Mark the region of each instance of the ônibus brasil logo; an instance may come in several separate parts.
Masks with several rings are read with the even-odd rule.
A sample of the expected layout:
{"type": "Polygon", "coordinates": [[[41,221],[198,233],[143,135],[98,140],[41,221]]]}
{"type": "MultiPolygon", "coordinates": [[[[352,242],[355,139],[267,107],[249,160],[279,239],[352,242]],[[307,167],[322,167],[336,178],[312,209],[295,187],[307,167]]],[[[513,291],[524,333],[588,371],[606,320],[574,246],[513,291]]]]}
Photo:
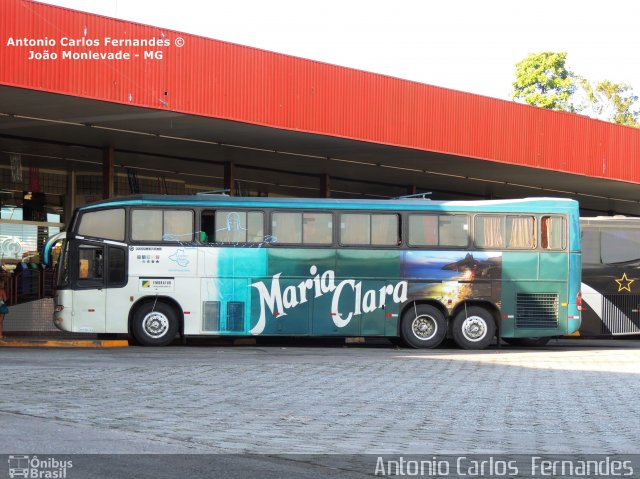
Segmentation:
{"type": "Polygon", "coordinates": [[[52,457],[42,458],[38,458],[38,456],[20,455],[9,455],[8,459],[9,471],[9,476],[11,479],[21,477],[31,479],[63,479],[67,478],[67,470],[73,467],[72,461],[57,459],[52,457]]]}
{"type": "Polygon", "coordinates": [[[395,304],[407,301],[407,291],[408,285],[406,281],[400,281],[394,285],[390,284],[382,286],[379,290],[362,290],[362,282],[351,279],[345,279],[336,284],[335,271],[327,270],[320,275],[316,266],[312,265],[310,269],[310,278],[303,280],[298,285],[290,285],[282,290],[280,283],[281,273],[273,275],[270,289],[261,281],[250,285],[258,290],[261,304],[259,320],[250,333],[255,335],[260,334],[264,331],[266,323],[266,310],[277,316],[285,316],[287,310],[308,302],[310,295],[317,298],[329,293],[333,294],[331,305],[331,313],[335,326],[341,328],[348,325],[353,316],[371,312],[384,306],[389,297],[395,304]],[[354,310],[349,312],[339,311],[340,297],[348,292],[354,295],[354,310]]]}

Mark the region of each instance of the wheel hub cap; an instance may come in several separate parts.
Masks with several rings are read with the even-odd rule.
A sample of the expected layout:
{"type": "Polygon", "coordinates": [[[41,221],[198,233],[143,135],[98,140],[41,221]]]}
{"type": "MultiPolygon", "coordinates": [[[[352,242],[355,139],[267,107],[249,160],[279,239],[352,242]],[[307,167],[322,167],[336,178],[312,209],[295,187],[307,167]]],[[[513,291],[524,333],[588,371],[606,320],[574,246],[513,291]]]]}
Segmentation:
{"type": "Polygon", "coordinates": [[[169,328],[169,322],[166,316],[158,312],[152,312],[145,317],[143,321],[143,328],[146,334],[153,338],[157,338],[161,337],[166,334],[169,328]]]}
{"type": "Polygon", "coordinates": [[[412,328],[413,332],[416,337],[421,340],[427,340],[434,336],[437,330],[437,325],[435,321],[432,317],[428,316],[419,316],[413,320],[412,328]]]}
{"type": "Polygon", "coordinates": [[[477,316],[468,317],[463,323],[462,328],[463,337],[470,341],[479,341],[483,339],[487,333],[487,326],[484,320],[477,316]]]}

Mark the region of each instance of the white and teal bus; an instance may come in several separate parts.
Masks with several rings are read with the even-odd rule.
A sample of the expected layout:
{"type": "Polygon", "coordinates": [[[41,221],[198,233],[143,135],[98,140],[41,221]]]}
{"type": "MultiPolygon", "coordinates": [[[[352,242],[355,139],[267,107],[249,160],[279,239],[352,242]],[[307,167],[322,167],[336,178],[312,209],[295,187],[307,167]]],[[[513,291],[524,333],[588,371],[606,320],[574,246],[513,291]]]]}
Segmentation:
{"type": "Polygon", "coordinates": [[[221,196],[142,196],[110,199],[77,208],[66,232],[51,238],[45,247],[45,259],[57,241],[63,241],[58,266],[54,324],[63,331],[130,335],[142,345],[167,345],[179,336],[327,336],[400,338],[411,348],[435,348],[448,336],[464,349],[485,349],[497,336],[515,342],[574,333],[580,325],[580,243],[578,205],[574,200],[549,198],[479,201],[433,201],[421,199],[367,200],[244,198],[221,196]]]}

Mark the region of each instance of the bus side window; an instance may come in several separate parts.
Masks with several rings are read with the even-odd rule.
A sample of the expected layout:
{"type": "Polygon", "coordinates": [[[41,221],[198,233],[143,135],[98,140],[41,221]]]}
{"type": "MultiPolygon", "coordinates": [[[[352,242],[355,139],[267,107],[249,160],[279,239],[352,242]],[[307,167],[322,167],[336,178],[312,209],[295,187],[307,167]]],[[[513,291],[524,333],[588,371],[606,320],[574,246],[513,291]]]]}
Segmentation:
{"type": "Polygon", "coordinates": [[[504,248],[504,222],[505,218],[501,216],[477,215],[475,218],[475,245],[482,248],[504,248]]]}
{"type": "Polygon", "coordinates": [[[507,247],[513,249],[532,249],[536,247],[536,224],[534,216],[509,216],[506,217],[507,247]]]}
{"type": "Polygon", "coordinates": [[[107,285],[112,287],[124,285],[127,281],[126,268],[126,250],[115,247],[109,247],[108,252],[107,285]]]}
{"type": "Polygon", "coordinates": [[[607,264],[623,263],[633,261],[637,261],[640,257],[640,239],[637,229],[625,228],[608,228],[601,231],[601,253],[602,263],[607,264]]]}
{"type": "Polygon", "coordinates": [[[278,244],[298,244],[302,243],[302,213],[298,212],[282,212],[278,211],[271,214],[271,233],[278,244]]]}
{"type": "Polygon", "coordinates": [[[409,234],[409,244],[412,246],[438,246],[438,217],[435,215],[426,215],[410,214],[408,222],[409,234]]]}
{"type": "Polygon", "coordinates": [[[332,234],[332,215],[329,213],[318,213],[304,212],[302,219],[302,242],[305,244],[331,244],[333,239],[332,234]]]}
{"type": "Polygon", "coordinates": [[[399,216],[396,214],[378,214],[356,213],[344,213],[340,215],[340,242],[345,245],[364,245],[387,246],[396,246],[400,244],[399,221],[399,216]]]}
{"type": "Polygon", "coordinates": [[[367,245],[371,244],[371,215],[360,213],[344,213],[340,215],[340,243],[347,245],[367,245]]]}
{"type": "Polygon", "coordinates": [[[543,249],[558,250],[564,249],[566,247],[565,234],[565,223],[564,218],[557,216],[543,216],[541,219],[541,245],[543,249]]]}
{"type": "Polygon", "coordinates": [[[467,247],[469,242],[469,219],[467,215],[441,215],[438,217],[439,243],[440,246],[467,247]]]}
{"type": "Polygon", "coordinates": [[[193,241],[193,235],[194,225],[193,212],[189,210],[163,210],[163,224],[162,241],[183,241],[188,242],[193,241]]]}
{"type": "Polygon", "coordinates": [[[584,228],[582,232],[581,244],[582,246],[582,260],[583,264],[601,264],[600,247],[600,233],[599,229],[590,229],[584,228]]]}
{"type": "Polygon", "coordinates": [[[371,245],[379,245],[394,246],[400,244],[399,216],[395,214],[373,214],[371,217],[371,245]]]}
{"type": "Polygon", "coordinates": [[[131,213],[131,223],[132,227],[131,236],[132,240],[136,241],[171,242],[189,242],[193,241],[194,219],[192,210],[171,210],[149,209],[134,209],[131,213]]]}
{"type": "Polygon", "coordinates": [[[205,210],[201,212],[200,225],[200,229],[199,238],[200,242],[204,243],[213,242],[215,235],[215,210],[205,210]]]}
{"type": "MultiPolygon", "coordinates": [[[[216,243],[259,243],[263,241],[264,237],[264,213],[257,211],[235,211],[219,210],[215,212],[215,224],[214,231],[216,243]]],[[[211,241],[211,235],[208,240],[211,241]]]]}

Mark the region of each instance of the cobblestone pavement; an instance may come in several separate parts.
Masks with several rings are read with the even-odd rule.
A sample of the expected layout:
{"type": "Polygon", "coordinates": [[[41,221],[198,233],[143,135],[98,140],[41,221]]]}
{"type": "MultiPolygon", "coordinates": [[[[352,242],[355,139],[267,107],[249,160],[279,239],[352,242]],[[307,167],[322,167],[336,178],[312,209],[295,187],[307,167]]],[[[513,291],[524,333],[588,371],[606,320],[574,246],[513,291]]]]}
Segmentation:
{"type": "MultiPolygon", "coordinates": [[[[299,347],[294,344],[245,347],[184,347],[89,350],[0,349],[0,413],[103,431],[107,434],[122,433],[148,440],[161,447],[179,444],[181,449],[197,452],[301,453],[450,454],[496,453],[636,453],[640,423],[640,341],[590,341],[568,340],[553,343],[543,349],[507,349],[472,352],[450,349],[419,351],[382,346],[366,347],[299,347]]],[[[113,452],[108,450],[91,451],[91,444],[83,452],[113,452]]]]}

